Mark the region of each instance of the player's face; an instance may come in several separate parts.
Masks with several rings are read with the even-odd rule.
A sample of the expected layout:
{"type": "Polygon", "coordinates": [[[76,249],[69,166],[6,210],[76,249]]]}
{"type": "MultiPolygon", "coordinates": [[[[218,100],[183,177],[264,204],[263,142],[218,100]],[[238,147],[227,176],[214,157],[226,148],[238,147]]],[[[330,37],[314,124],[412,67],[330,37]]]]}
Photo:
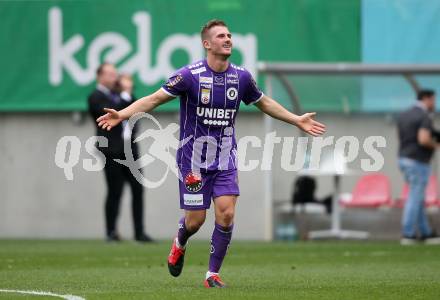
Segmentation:
{"type": "Polygon", "coordinates": [[[114,66],[109,64],[106,64],[103,68],[102,72],[99,77],[98,79],[99,83],[105,86],[110,89],[114,88],[115,85],[117,80],[117,72],[114,66]]]}
{"type": "Polygon", "coordinates": [[[227,27],[221,26],[216,26],[210,29],[209,34],[208,40],[204,41],[205,48],[209,51],[214,55],[218,55],[228,57],[232,54],[232,37],[227,27]]]}

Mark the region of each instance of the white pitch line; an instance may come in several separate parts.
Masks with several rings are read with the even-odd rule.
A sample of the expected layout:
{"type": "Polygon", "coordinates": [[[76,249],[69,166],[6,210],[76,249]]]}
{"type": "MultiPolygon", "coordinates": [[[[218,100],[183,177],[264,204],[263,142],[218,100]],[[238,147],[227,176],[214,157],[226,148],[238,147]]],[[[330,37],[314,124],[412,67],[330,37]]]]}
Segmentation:
{"type": "Polygon", "coordinates": [[[85,300],[85,298],[73,295],[63,295],[55,294],[50,292],[38,291],[30,291],[18,290],[14,290],[0,289],[0,293],[10,293],[25,294],[34,295],[45,296],[49,296],[58,297],[67,300],[85,300]]]}

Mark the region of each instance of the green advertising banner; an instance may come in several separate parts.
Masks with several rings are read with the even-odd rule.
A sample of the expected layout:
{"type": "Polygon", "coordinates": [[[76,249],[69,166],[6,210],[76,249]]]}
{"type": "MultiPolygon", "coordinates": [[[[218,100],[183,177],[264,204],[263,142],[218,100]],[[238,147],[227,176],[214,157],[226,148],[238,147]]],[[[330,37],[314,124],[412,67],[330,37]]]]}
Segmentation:
{"type": "MultiPolygon", "coordinates": [[[[114,62],[120,72],[133,74],[136,84],[135,94],[139,97],[155,91],[175,69],[204,57],[204,52],[200,42],[199,31],[202,25],[212,18],[219,18],[225,20],[233,34],[234,50],[231,60],[235,63],[244,66],[257,76],[256,68],[258,61],[303,61],[313,62],[360,61],[359,14],[359,1],[343,0],[334,1],[318,0],[289,0],[267,1],[237,0],[208,1],[192,0],[181,1],[137,0],[123,1],[109,0],[84,0],[80,1],[0,1],[0,59],[2,70],[0,85],[0,111],[65,111],[86,109],[86,98],[95,85],[95,70],[102,61],[114,62]]],[[[177,100],[166,105],[161,110],[178,110],[177,100]]]]}

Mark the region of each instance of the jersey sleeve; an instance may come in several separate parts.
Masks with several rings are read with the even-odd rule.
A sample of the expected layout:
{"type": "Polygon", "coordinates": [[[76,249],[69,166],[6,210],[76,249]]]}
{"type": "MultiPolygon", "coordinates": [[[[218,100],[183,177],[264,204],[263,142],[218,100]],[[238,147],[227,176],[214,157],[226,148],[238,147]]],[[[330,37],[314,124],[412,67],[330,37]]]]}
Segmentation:
{"type": "Polygon", "coordinates": [[[168,79],[162,86],[162,90],[169,95],[175,97],[181,96],[185,94],[188,90],[190,85],[191,75],[187,68],[182,68],[177,71],[170,77],[168,79]]]}
{"type": "Polygon", "coordinates": [[[247,105],[254,104],[261,100],[264,94],[263,93],[258,87],[255,80],[254,79],[251,74],[247,71],[245,71],[245,84],[246,84],[242,101],[247,105]]]}

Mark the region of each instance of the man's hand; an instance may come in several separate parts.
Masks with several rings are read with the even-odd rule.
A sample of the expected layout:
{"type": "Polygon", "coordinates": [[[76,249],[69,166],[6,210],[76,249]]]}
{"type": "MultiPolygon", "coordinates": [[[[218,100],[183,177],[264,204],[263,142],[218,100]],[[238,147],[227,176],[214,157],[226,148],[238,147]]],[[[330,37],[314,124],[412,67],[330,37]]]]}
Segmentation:
{"type": "Polygon", "coordinates": [[[97,122],[99,127],[100,127],[104,130],[110,131],[113,127],[117,126],[123,119],[119,115],[118,111],[114,110],[115,109],[104,108],[104,111],[107,112],[107,113],[98,118],[96,121],[97,122]]]}
{"type": "Polygon", "coordinates": [[[106,114],[102,116],[97,119],[98,126],[105,130],[109,131],[114,127],[118,125],[122,121],[128,119],[135,114],[141,112],[150,112],[156,107],[171,100],[176,97],[169,95],[161,89],[159,89],[154,93],[150,95],[144,97],[134,102],[127,107],[119,111],[113,110],[115,109],[103,108],[106,114]]]}
{"type": "Polygon", "coordinates": [[[318,136],[323,134],[326,130],[326,126],[314,120],[313,118],[316,114],[315,112],[311,113],[306,113],[300,116],[294,114],[290,112],[273,99],[265,95],[264,94],[260,101],[255,104],[261,111],[267,114],[272,117],[285,122],[296,126],[300,129],[309,134],[313,136],[318,136]]]}
{"type": "Polygon", "coordinates": [[[314,112],[312,113],[306,113],[298,117],[297,125],[300,129],[309,134],[313,136],[317,136],[321,135],[326,131],[326,127],[325,125],[314,120],[313,117],[317,114],[314,112]]]}

